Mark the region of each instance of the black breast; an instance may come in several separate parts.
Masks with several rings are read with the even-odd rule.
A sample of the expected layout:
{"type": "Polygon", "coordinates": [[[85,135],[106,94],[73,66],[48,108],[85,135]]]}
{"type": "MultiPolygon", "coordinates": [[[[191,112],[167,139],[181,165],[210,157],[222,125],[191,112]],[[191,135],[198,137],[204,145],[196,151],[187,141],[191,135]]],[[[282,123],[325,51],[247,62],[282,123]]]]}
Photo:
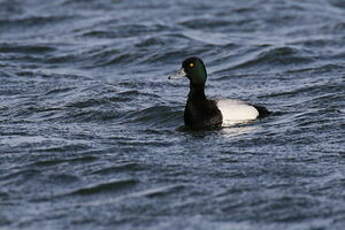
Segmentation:
{"type": "Polygon", "coordinates": [[[215,102],[216,101],[204,99],[206,100],[194,100],[190,98],[189,98],[186,105],[184,113],[184,117],[185,125],[190,128],[194,130],[203,129],[209,129],[221,127],[222,123],[222,116],[220,111],[217,107],[215,102]]]}

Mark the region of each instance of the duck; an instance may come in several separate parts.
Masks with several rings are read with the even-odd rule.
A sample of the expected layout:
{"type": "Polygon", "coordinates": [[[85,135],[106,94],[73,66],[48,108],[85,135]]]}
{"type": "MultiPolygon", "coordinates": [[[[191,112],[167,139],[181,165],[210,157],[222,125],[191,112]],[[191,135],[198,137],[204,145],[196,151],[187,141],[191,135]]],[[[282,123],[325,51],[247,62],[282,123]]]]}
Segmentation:
{"type": "Polygon", "coordinates": [[[189,81],[189,87],[190,87],[187,100],[184,111],[184,119],[185,127],[195,130],[219,128],[239,123],[244,123],[268,116],[271,112],[263,106],[251,104],[239,99],[208,99],[205,93],[205,88],[207,77],[206,67],[203,61],[197,57],[189,57],[182,62],[182,68],[174,74],[168,76],[169,79],[176,79],[187,78],[189,81]]]}

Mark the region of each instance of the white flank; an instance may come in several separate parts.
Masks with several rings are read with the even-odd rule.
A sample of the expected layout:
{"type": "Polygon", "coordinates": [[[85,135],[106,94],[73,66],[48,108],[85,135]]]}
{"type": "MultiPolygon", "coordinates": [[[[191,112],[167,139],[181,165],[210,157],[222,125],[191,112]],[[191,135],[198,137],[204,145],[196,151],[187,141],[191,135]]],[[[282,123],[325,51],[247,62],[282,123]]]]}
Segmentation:
{"type": "Polygon", "coordinates": [[[216,101],[218,109],[221,111],[223,118],[223,126],[247,121],[256,119],[258,117],[259,113],[257,109],[243,101],[235,99],[221,99],[223,100],[218,100],[216,101]]]}

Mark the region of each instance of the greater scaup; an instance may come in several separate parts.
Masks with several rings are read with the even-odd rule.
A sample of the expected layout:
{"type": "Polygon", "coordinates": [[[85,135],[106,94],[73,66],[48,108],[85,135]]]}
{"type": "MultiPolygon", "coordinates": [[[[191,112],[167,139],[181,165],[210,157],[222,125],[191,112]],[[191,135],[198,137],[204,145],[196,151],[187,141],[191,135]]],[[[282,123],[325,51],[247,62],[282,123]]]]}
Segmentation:
{"type": "Polygon", "coordinates": [[[190,81],[190,89],[186,106],[184,112],[184,121],[186,126],[194,130],[203,129],[208,129],[217,128],[228,125],[248,121],[267,116],[270,112],[264,107],[249,104],[241,100],[233,99],[209,100],[205,95],[204,89],[207,78],[207,74],[205,65],[201,59],[196,57],[190,57],[183,61],[181,69],[175,74],[169,76],[169,79],[187,77],[190,81]]]}

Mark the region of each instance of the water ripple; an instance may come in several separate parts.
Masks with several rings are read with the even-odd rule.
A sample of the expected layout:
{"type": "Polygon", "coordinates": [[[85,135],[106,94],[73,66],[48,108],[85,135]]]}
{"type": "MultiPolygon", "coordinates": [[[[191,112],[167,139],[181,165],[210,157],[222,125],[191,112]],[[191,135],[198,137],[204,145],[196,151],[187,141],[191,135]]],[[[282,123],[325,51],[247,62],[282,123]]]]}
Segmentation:
{"type": "Polygon", "coordinates": [[[45,1],[41,0],[16,1],[0,0],[0,207],[0,229],[37,229],[44,225],[52,228],[95,229],[219,229],[314,229],[343,228],[345,216],[343,168],[345,161],[343,148],[345,75],[344,5],[341,0],[269,1],[198,1],[176,0],[172,1],[72,0],[45,1]],[[189,56],[199,56],[204,60],[208,71],[207,96],[211,98],[240,98],[251,103],[264,105],[274,113],[268,118],[219,130],[196,132],[183,128],[183,112],[189,89],[187,79],[168,81],[167,75],[179,69],[182,61],[189,56]]]}

